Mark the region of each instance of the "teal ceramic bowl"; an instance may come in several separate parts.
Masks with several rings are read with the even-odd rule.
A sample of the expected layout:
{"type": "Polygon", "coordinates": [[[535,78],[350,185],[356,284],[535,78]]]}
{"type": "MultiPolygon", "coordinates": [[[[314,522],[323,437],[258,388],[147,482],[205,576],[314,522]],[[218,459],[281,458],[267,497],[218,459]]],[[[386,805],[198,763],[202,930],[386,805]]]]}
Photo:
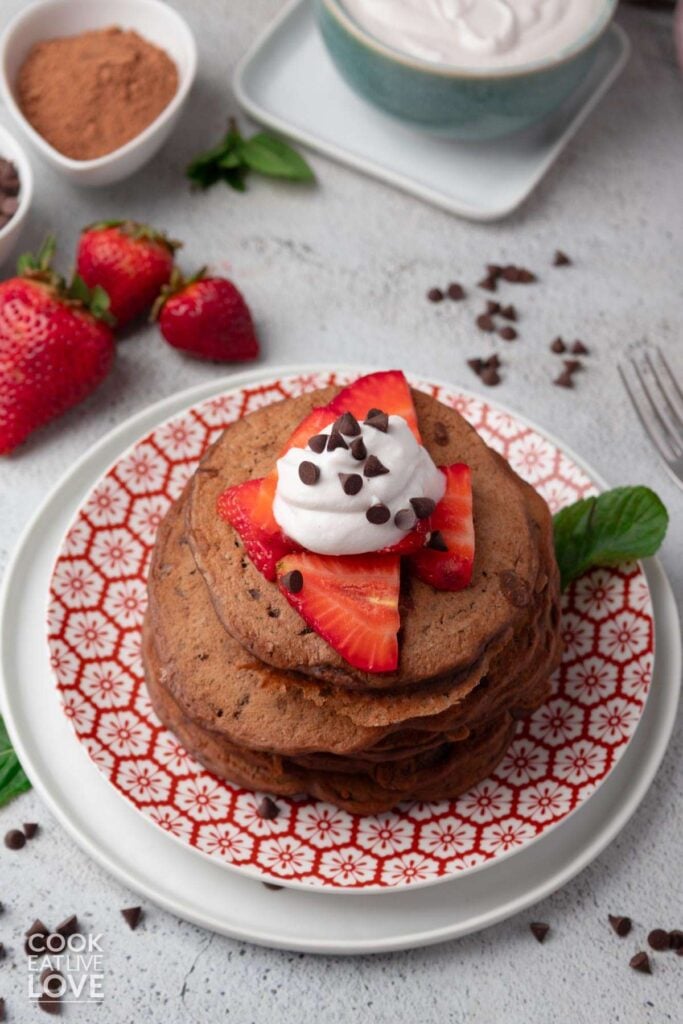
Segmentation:
{"type": "Polygon", "coordinates": [[[360,27],[346,9],[342,0],[315,0],[320,31],[332,59],[343,78],[361,96],[386,112],[430,132],[464,140],[486,140],[523,129],[551,112],[575,89],[590,69],[602,37],[612,19],[618,0],[606,0],[592,28],[569,47],[544,60],[520,67],[488,70],[456,67],[419,60],[391,48],[360,27]]]}

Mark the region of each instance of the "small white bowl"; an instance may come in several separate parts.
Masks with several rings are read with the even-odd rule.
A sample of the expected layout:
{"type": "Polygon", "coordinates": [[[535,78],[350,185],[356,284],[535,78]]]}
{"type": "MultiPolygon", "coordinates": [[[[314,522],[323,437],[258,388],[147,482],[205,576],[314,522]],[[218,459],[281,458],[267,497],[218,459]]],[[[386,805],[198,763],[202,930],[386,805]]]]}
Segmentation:
{"type": "Polygon", "coordinates": [[[128,177],[152,158],[175,126],[195,78],[197,61],[196,43],[187,23],[176,11],[159,0],[41,0],[17,15],[9,24],[0,38],[0,94],[15,120],[38,152],[60,172],[75,184],[87,186],[104,186],[128,177]],[[108,27],[114,25],[134,30],[169,54],[177,66],[179,78],[178,89],[172,100],[156,119],[136,137],[121,147],[101,157],[88,160],[74,160],[63,155],[47,142],[29,123],[19,108],[14,91],[19,70],[28,52],[35,43],[51,38],[78,34],[84,31],[108,27]]]}
{"type": "Polygon", "coordinates": [[[33,192],[33,173],[29,162],[23,149],[12,135],[0,125],[0,156],[10,160],[16,168],[20,182],[20,187],[18,195],[19,205],[16,212],[5,226],[0,229],[0,265],[4,264],[9,258],[20,238],[32,200],[33,192]]]}

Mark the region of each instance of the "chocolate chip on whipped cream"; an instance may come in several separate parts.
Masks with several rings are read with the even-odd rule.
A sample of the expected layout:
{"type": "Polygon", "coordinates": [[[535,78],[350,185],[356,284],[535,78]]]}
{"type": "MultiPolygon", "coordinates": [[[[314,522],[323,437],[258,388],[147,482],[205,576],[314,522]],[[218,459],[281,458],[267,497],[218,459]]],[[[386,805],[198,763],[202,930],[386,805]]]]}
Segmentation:
{"type": "Polygon", "coordinates": [[[348,449],[348,445],[341,433],[336,427],[333,427],[328,439],[327,446],[327,450],[331,452],[338,448],[348,449]]]}
{"type": "Polygon", "coordinates": [[[363,461],[367,456],[367,449],[362,437],[357,437],[352,443],[350,447],[350,451],[353,458],[358,461],[363,461]]]}
{"type": "Polygon", "coordinates": [[[389,425],[389,418],[387,414],[381,410],[375,409],[370,409],[363,423],[381,432],[386,433],[389,425]]]}
{"type": "Polygon", "coordinates": [[[334,428],[338,430],[342,435],[357,437],[361,432],[361,428],[353,414],[347,411],[340,416],[334,424],[334,428]]]}
{"type": "Polygon", "coordinates": [[[410,499],[410,503],[418,519],[426,519],[434,512],[435,506],[435,501],[428,497],[415,497],[410,499]]]}
{"type": "Polygon", "coordinates": [[[299,478],[305,485],[310,486],[315,485],[320,478],[320,469],[315,463],[308,461],[302,461],[299,466],[299,478]]]}
{"type": "Polygon", "coordinates": [[[391,513],[388,507],[381,503],[371,506],[366,512],[366,517],[368,521],[374,525],[382,525],[387,522],[391,517],[391,513]]]}
{"type": "Polygon", "coordinates": [[[354,473],[350,474],[344,473],[339,473],[338,475],[345,494],[352,496],[360,492],[363,485],[363,480],[360,474],[354,473]]]}
{"type": "Polygon", "coordinates": [[[411,509],[405,508],[399,510],[394,517],[394,523],[398,528],[407,532],[411,530],[415,527],[417,520],[416,513],[411,509]]]}
{"type": "Polygon", "coordinates": [[[319,455],[325,448],[329,437],[325,434],[319,434],[312,437],[308,440],[308,447],[319,455]]]}
{"type": "Polygon", "coordinates": [[[364,476],[370,478],[375,477],[389,473],[389,469],[374,455],[372,454],[368,456],[364,469],[364,476]]]}

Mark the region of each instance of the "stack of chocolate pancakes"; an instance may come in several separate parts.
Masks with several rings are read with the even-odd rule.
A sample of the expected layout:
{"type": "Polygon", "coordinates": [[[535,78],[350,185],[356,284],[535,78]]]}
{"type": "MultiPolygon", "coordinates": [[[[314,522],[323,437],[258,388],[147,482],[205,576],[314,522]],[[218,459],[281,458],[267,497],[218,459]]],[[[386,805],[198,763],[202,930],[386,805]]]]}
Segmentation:
{"type": "Polygon", "coordinates": [[[301,619],[276,586],[261,575],[248,558],[239,535],[215,512],[218,497],[225,488],[271,472],[284,440],[314,407],[327,404],[337,391],[332,388],[266,406],[232,425],[209,451],[160,528],[150,570],[143,648],[148,689],[158,716],[200,762],[216,775],[250,788],[284,796],[306,793],[360,814],[386,810],[405,800],[435,801],[456,796],[487,776],[506,752],[518,719],[538,707],[549,695],[549,680],[560,656],[558,574],[553,552],[551,519],[545,502],[484,442],[456,411],[419,392],[412,392],[423,442],[437,466],[465,461],[472,471],[476,551],[472,584],[457,592],[439,591],[407,574],[401,585],[400,667],[391,673],[366,673],[352,667],[301,619]]]}

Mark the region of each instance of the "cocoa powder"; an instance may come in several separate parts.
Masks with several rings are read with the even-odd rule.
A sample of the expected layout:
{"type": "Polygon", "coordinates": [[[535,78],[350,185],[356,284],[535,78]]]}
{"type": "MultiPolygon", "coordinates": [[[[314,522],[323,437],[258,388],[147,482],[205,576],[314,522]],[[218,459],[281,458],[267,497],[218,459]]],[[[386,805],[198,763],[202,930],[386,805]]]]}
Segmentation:
{"type": "Polygon", "coordinates": [[[65,156],[80,160],[92,159],[110,153],[135,137],[157,117],[170,102],[178,87],[178,70],[166,52],[152,44],[133,31],[110,27],[73,36],[45,40],[33,46],[20,68],[17,83],[17,99],[22,112],[36,131],[65,156]]]}

